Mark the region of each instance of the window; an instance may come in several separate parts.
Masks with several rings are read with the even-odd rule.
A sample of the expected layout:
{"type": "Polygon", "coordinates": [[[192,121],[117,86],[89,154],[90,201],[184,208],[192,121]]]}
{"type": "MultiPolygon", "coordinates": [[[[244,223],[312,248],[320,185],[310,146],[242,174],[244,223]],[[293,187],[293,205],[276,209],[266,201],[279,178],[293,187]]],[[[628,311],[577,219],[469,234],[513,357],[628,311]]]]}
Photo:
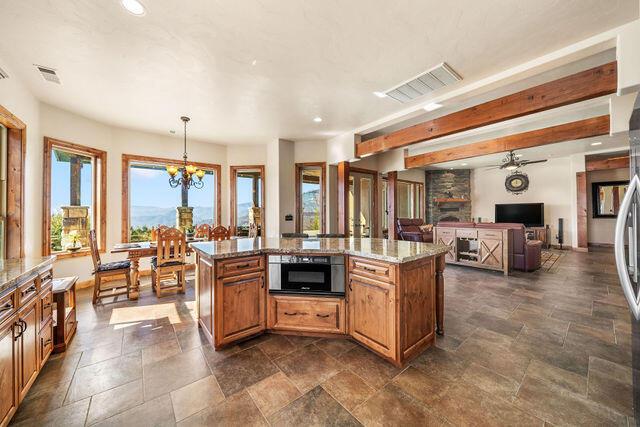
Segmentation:
{"type": "Polygon", "coordinates": [[[249,232],[249,226],[253,223],[258,226],[258,235],[263,235],[264,225],[264,165],[254,165],[252,166],[230,166],[231,186],[231,226],[233,234],[239,236],[247,236],[249,232]]]}
{"type": "MultiPolygon", "coordinates": [[[[160,225],[175,226],[176,222],[176,208],[182,205],[182,187],[171,188],[169,184],[169,176],[166,171],[166,164],[180,165],[182,161],[123,154],[123,195],[122,240],[132,242],[147,241],[151,240],[151,229],[160,225]]],[[[205,171],[204,182],[204,187],[200,189],[192,188],[188,190],[188,205],[193,208],[193,227],[205,223],[216,225],[220,224],[220,204],[219,200],[220,188],[220,165],[191,162],[196,166],[205,171]]]]}
{"type": "Polygon", "coordinates": [[[295,167],[296,171],[296,232],[305,233],[311,235],[316,235],[319,233],[324,233],[325,227],[325,187],[326,165],[323,161],[315,163],[297,163],[295,167]]]}
{"type": "Polygon", "coordinates": [[[106,152],[89,147],[45,137],[44,177],[44,218],[43,255],[56,254],[60,257],[89,254],[89,231],[95,228],[99,250],[105,250],[106,216],[106,152]]]}
{"type": "MultiPolygon", "coordinates": [[[[424,218],[424,185],[418,182],[403,180],[398,180],[397,189],[397,218],[424,218]]],[[[388,186],[387,179],[383,177],[383,205],[385,211],[383,217],[383,230],[388,229],[388,186]]]]}

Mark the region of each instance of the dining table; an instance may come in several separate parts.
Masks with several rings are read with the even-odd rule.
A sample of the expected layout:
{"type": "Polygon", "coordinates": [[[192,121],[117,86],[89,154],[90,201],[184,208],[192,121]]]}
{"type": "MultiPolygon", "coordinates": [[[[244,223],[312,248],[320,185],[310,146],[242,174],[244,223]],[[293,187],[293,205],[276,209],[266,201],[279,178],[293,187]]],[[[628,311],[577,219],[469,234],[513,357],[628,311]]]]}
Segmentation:
{"type": "MultiPolygon", "coordinates": [[[[129,300],[137,300],[139,296],[139,291],[140,283],[139,279],[140,275],[139,267],[139,263],[142,258],[149,258],[157,255],[157,242],[153,241],[147,241],[143,242],[128,242],[115,244],[110,253],[127,253],[127,257],[131,262],[131,288],[129,291],[129,300]]],[[[194,242],[206,241],[206,238],[194,238],[196,237],[187,239],[187,244],[194,242]]],[[[187,256],[192,252],[191,248],[187,245],[187,256]]]]}

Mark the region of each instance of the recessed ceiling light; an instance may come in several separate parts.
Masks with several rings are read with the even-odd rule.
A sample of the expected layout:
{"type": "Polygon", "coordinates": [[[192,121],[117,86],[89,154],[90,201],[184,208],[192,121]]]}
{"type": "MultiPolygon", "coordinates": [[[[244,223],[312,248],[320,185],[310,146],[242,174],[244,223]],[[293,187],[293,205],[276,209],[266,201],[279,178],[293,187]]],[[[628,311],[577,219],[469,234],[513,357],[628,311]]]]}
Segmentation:
{"type": "Polygon", "coordinates": [[[387,95],[385,93],[377,91],[374,91],[373,94],[379,98],[385,98],[387,95]]]}
{"type": "Polygon", "coordinates": [[[145,15],[146,11],[144,6],[137,0],[121,0],[121,3],[124,8],[130,13],[137,16],[141,16],[145,15]]]}
{"type": "Polygon", "coordinates": [[[467,163],[461,163],[461,166],[467,166],[467,163]]]}
{"type": "Polygon", "coordinates": [[[320,117],[316,117],[312,120],[317,123],[318,123],[322,122],[322,118],[320,117]]]}
{"type": "Polygon", "coordinates": [[[255,59],[254,59],[251,64],[253,66],[255,66],[257,64],[257,60],[255,59]]]}
{"type": "Polygon", "coordinates": [[[449,170],[453,170],[455,168],[451,167],[450,166],[449,170]]]}
{"type": "Polygon", "coordinates": [[[591,146],[597,146],[602,145],[602,142],[595,142],[591,143],[591,146]]]}
{"type": "Polygon", "coordinates": [[[423,108],[425,111],[430,112],[438,109],[442,107],[442,105],[437,103],[430,103],[426,105],[423,108]]]}

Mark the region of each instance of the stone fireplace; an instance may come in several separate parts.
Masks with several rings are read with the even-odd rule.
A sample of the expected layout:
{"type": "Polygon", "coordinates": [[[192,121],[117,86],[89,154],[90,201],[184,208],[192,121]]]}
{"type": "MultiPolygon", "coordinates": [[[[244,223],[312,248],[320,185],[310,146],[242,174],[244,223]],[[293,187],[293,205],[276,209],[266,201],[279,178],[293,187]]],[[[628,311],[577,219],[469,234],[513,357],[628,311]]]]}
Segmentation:
{"type": "Polygon", "coordinates": [[[471,221],[471,197],[470,170],[466,169],[462,170],[430,170],[425,172],[427,218],[426,223],[436,224],[440,221],[453,221],[464,222],[471,221]]]}

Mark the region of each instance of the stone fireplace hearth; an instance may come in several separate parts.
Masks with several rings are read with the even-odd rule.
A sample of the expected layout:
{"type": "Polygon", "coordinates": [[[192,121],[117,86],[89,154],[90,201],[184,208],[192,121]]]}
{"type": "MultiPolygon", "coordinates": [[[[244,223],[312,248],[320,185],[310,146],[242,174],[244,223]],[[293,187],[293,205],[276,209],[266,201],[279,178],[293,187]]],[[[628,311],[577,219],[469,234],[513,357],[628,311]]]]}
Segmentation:
{"type": "Polygon", "coordinates": [[[464,222],[471,221],[471,197],[470,170],[467,169],[463,170],[430,170],[425,172],[427,218],[426,223],[436,224],[440,221],[451,221],[464,222]]]}

